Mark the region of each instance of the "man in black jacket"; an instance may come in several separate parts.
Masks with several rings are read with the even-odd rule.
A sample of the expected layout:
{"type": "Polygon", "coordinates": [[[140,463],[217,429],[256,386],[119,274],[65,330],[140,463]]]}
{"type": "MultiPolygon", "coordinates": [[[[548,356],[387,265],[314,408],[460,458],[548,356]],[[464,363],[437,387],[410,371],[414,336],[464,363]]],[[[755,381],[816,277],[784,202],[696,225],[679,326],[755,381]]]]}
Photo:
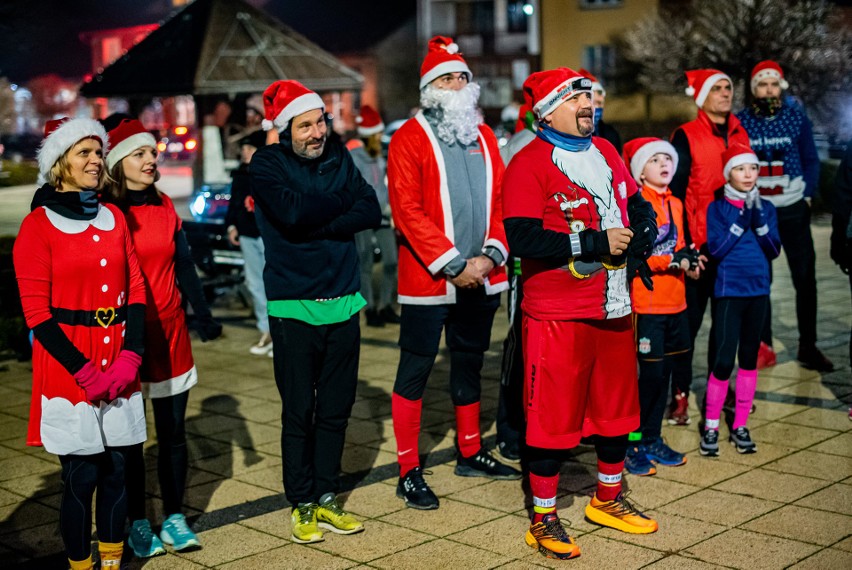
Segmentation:
{"type": "Polygon", "coordinates": [[[336,497],[345,432],[356,392],[360,334],[358,311],[366,304],[360,293],[360,268],[354,238],[356,232],[380,227],[381,213],[374,189],[365,182],[342,144],[330,137],[322,98],[296,81],[276,81],[264,92],[265,130],[277,129],[280,142],[260,149],[254,155],[250,170],[257,222],[265,247],[264,281],[274,353],[274,372],[282,402],[282,451],[285,494],[292,505],[292,540],[301,543],[322,541],[320,527],[343,535],[363,531],[363,525],[339,506],[336,497]]]}

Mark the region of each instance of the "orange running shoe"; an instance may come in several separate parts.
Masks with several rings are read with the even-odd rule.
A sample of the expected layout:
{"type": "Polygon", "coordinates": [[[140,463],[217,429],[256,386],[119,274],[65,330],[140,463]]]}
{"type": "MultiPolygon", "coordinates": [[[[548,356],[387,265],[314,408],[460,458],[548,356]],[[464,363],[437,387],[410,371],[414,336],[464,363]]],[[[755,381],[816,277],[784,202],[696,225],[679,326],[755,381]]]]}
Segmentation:
{"type": "Polygon", "coordinates": [[[595,523],[629,533],[638,534],[652,533],[658,531],[658,522],[645,515],[625,499],[622,491],[613,501],[600,501],[595,494],[585,509],[585,514],[588,519],[595,523]]]}
{"type": "Polygon", "coordinates": [[[525,541],[530,547],[535,548],[545,557],[564,560],[580,556],[580,548],[566,532],[556,513],[545,514],[540,523],[531,524],[525,536],[525,541]]]}

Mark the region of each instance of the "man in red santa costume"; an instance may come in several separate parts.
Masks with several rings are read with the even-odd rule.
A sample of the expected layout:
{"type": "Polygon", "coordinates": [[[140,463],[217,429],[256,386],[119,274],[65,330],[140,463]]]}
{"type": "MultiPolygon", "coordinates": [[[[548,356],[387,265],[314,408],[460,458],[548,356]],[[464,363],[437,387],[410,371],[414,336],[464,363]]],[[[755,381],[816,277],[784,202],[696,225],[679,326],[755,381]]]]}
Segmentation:
{"type": "Polygon", "coordinates": [[[593,136],[592,82],[574,70],[563,68],[531,74],[523,88],[530,94],[538,121],[537,137],[511,160],[504,182],[504,220],[510,249],[521,259],[524,286],[523,335],[525,369],[526,450],[535,512],[524,541],[547,557],[567,560],[581,554],[578,547],[565,531],[555,510],[561,451],[575,447],[582,437],[593,437],[598,460],[598,485],[584,513],[593,522],[631,533],[652,533],[658,524],[631,505],[622,495],[621,480],[629,433],[639,426],[638,385],[628,282],[637,267],[644,283],[649,280],[647,263],[657,232],[653,210],[637,191],[637,185],[612,144],[593,136]]]}
{"type": "Polygon", "coordinates": [[[446,341],[450,354],[450,391],[456,414],[459,455],[455,475],[501,479],[520,479],[519,471],[497,462],[481,444],[479,423],[480,411],[480,375],[495,313],[499,305],[499,293],[508,287],[503,267],[508,254],[502,219],[501,183],[504,169],[493,132],[484,124],[477,106],[480,87],[471,81],[473,75],[452,39],[440,36],[430,39],[428,51],[421,68],[420,94],[421,111],[396,132],[389,148],[388,169],[389,195],[394,222],[401,235],[399,250],[400,360],[392,398],[392,413],[401,474],[396,494],[411,508],[438,509],[439,501],[423,478],[418,449],[423,393],[437,353],[442,331],[446,329],[446,341]]]}

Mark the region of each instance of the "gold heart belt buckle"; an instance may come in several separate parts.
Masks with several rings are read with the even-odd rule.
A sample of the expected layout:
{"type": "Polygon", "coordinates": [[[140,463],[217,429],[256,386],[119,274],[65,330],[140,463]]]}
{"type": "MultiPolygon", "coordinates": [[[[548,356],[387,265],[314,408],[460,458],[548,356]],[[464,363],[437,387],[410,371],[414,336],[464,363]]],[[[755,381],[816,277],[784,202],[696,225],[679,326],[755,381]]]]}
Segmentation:
{"type": "Polygon", "coordinates": [[[95,313],[95,318],[98,324],[104,328],[108,328],[114,320],[116,316],[116,312],[115,308],[111,307],[105,308],[98,308],[95,313]]]}

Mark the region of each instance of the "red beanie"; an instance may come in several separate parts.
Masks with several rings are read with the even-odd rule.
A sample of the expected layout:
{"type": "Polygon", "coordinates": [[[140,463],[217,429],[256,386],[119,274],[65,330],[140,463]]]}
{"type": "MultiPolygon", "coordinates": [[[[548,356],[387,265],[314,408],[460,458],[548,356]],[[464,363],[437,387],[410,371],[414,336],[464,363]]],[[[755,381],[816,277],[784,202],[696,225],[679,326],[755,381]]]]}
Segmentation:
{"type": "Polygon", "coordinates": [[[750,147],[742,143],[733,143],[727,148],[722,157],[722,161],[724,165],[723,170],[724,179],[729,180],[729,175],[731,170],[736,167],[745,164],[752,164],[759,165],[759,159],[750,147]]]}
{"type": "Polygon", "coordinates": [[[550,114],[565,101],[580,93],[588,93],[591,97],[592,81],[588,78],[573,70],[565,67],[533,73],[527,78],[523,85],[524,94],[533,102],[533,110],[536,116],[540,119],[550,114]]]}
{"type": "Polygon", "coordinates": [[[673,169],[676,170],[678,163],[678,154],[674,147],[668,142],[658,138],[650,137],[644,137],[631,140],[624,145],[623,153],[624,161],[629,167],[634,179],[641,184],[640,177],[645,166],[649,159],[656,154],[661,153],[669,155],[673,163],[673,169]]]}
{"type": "Polygon", "coordinates": [[[723,72],[715,69],[702,69],[698,70],[690,70],[685,72],[688,84],[688,86],[685,91],[687,95],[694,97],[695,102],[698,107],[702,107],[711,89],[719,80],[726,79],[733,85],[730,77],[723,72]]]}
{"type": "Polygon", "coordinates": [[[311,110],[316,109],[325,110],[324,104],[320,96],[295,80],[280,80],[271,84],[263,93],[263,101],[265,118],[262,122],[263,130],[268,131],[275,128],[280,132],[286,127],[292,118],[311,110]]]}
{"type": "Polygon", "coordinates": [[[429,41],[428,50],[421,67],[420,90],[434,80],[443,75],[456,72],[461,72],[467,75],[468,81],[472,81],[472,74],[466,62],[459,52],[458,46],[450,37],[436,36],[429,41]]]}
{"type": "Polygon", "coordinates": [[[118,126],[109,132],[109,138],[113,145],[106,159],[107,169],[111,170],[117,163],[137,149],[144,146],[149,146],[156,149],[156,141],[153,135],[145,129],[141,122],[135,119],[124,119],[118,126]]]}
{"type": "Polygon", "coordinates": [[[378,112],[370,106],[365,104],[361,106],[360,112],[356,119],[358,135],[361,137],[367,137],[373,134],[378,133],[384,130],[385,126],[378,112]]]}
{"type": "Polygon", "coordinates": [[[779,80],[779,84],[782,89],[786,89],[790,86],[784,78],[783,71],[777,62],[770,60],[764,60],[756,65],[751,72],[750,88],[753,94],[759,82],[764,79],[773,77],[779,80]]]}

